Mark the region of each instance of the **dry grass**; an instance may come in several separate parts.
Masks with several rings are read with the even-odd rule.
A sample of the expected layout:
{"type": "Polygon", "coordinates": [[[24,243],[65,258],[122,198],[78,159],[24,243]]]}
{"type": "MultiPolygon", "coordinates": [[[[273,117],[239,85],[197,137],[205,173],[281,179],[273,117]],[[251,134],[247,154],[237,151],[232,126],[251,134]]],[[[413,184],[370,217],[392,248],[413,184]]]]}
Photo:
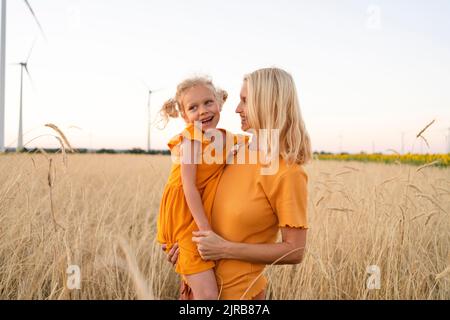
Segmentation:
{"type": "MultiPolygon", "coordinates": [[[[155,221],[161,194],[170,166],[170,157],[127,155],[33,154],[0,154],[0,299],[134,299],[141,298],[176,299],[178,292],[178,279],[155,241],[155,221]],[[81,290],[69,290],[66,286],[68,265],[80,265],[82,275],[81,290]]],[[[365,164],[353,162],[316,161],[306,168],[310,178],[309,220],[310,224],[306,256],[300,266],[272,266],[266,271],[270,281],[268,291],[270,299],[450,299],[450,191],[450,170],[424,166],[420,169],[406,165],[365,164]],[[381,290],[366,290],[366,267],[377,264],[381,269],[381,290]]]]}

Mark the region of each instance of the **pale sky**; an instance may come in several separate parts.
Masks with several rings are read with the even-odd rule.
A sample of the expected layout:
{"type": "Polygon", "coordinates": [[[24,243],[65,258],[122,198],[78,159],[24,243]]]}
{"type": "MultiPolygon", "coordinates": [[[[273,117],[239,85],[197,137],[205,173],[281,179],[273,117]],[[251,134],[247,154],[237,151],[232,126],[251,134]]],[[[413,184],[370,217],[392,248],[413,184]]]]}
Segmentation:
{"type": "MultiPolygon", "coordinates": [[[[147,114],[147,91],[141,81],[147,82],[153,89],[163,88],[152,96],[152,118],[156,117],[162,103],[174,95],[177,83],[184,78],[196,74],[208,74],[221,87],[229,92],[229,98],[224,106],[219,126],[240,133],[240,119],[234,112],[238,102],[241,83],[245,74],[262,67],[278,66],[291,73],[296,81],[303,116],[315,151],[384,152],[388,149],[401,150],[401,132],[405,133],[404,151],[442,153],[447,151],[446,137],[450,124],[450,2],[445,0],[421,1],[352,1],[232,0],[224,1],[202,0],[177,1],[119,0],[29,0],[46,34],[46,40],[42,37],[23,0],[7,0],[6,143],[8,147],[16,147],[19,115],[20,67],[9,64],[25,60],[35,37],[36,43],[28,65],[34,85],[26,77],[24,83],[24,142],[51,130],[42,127],[49,122],[59,125],[76,148],[146,148],[147,114]],[[417,141],[413,149],[414,135],[432,119],[437,120],[426,134],[431,150],[417,141]]],[[[152,149],[165,148],[170,137],[183,129],[183,121],[171,121],[165,130],[152,128],[152,149]]],[[[56,147],[53,140],[39,138],[28,146],[56,147]]]]}

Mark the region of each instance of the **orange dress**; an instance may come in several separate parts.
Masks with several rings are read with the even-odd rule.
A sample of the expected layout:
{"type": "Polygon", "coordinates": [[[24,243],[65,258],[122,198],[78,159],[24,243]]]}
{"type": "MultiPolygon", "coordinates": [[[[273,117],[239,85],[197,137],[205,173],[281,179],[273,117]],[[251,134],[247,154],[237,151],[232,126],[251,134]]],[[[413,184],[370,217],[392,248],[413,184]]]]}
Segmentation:
{"type": "Polygon", "coordinates": [[[183,275],[195,274],[215,267],[214,261],[206,261],[202,259],[198,252],[196,245],[192,240],[192,232],[198,230],[185,198],[182,184],[180,160],[180,145],[183,139],[195,140],[201,142],[201,162],[197,164],[196,185],[201,196],[204,209],[207,219],[211,222],[211,210],[219,180],[225,166],[228,149],[236,143],[237,137],[222,129],[218,129],[225,135],[227,143],[223,143],[223,147],[220,152],[214,149],[213,140],[209,138],[198,128],[190,123],[183,132],[170,140],[168,144],[171,151],[173,163],[170,174],[161,199],[157,227],[157,241],[167,244],[167,252],[177,242],[179,246],[179,256],[175,271],[183,275]]]}

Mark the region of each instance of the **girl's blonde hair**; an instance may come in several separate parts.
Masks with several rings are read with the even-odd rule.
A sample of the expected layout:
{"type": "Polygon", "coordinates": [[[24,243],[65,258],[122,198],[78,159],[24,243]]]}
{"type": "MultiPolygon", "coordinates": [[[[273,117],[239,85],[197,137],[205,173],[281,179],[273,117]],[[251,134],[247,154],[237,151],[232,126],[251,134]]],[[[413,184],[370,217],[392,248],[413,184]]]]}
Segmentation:
{"type": "Polygon", "coordinates": [[[186,91],[193,87],[198,86],[204,86],[208,88],[213,92],[221,110],[223,105],[228,97],[228,93],[224,90],[217,88],[209,77],[201,76],[197,76],[185,80],[178,84],[176,92],[175,97],[168,100],[164,103],[160,111],[161,116],[165,119],[166,123],[170,118],[176,118],[183,114],[184,114],[184,107],[182,104],[182,98],[186,91]]]}
{"type": "Polygon", "coordinates": [[[267,140],[260,142],[267,146],[273,145],[271,140],[272,136],[270,133],[272,129],[279,129],[279,152],[283,159],[288,163],[307,164],[311,159],[312,155],[310,138],[305,126],[301,113],[296,89],[294,81],[291,75],[285,71],[277,68],[265,68],[253,72],[245,76],[244,81],[247,82],[248,95],[247,100],[247,116],[249,124],[257,133],[259,129],[267,129],[269,134],[261,138],[267,140]]]}

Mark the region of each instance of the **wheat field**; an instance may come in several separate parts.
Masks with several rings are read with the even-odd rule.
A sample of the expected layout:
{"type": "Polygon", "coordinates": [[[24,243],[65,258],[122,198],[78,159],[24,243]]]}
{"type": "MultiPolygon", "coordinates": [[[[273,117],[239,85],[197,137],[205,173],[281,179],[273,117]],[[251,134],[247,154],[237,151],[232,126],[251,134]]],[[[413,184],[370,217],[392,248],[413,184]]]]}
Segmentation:
{"type": "MultiPolygon", "coordinates": [[[[177,299],[179,281],[155,240],[155,220],[163,187],[170,168],[170,156],[132,155],[53,154],[0,154],[0,299],[177,299]],[[81,289],[69,289],[67,267],[74,264],[81,268],[81,289]]],[[[270,266],[265,270],[269,279],[268,299],[450,299],[450,168],[420,167],[401,164],[393,165],[370,163],[327,161],[315,160],[305,168],[309,176],[309,198],[308,211],[310,227],[305,258],[299,266],[270,266]],[[369,290],[366,285],[369,275],[366,268],[376,264],[380,269],[380,288],[369,290]]]]}

